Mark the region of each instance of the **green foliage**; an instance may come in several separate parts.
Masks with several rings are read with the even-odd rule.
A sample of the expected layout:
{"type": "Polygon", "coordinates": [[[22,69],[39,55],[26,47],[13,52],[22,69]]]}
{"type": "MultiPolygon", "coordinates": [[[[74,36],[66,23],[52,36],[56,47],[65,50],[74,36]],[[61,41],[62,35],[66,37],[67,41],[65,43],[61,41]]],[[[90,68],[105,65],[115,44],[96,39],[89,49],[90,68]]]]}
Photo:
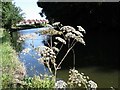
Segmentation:
{"type": "Polygon", "coordinates": [[[5,28],[10,29],[12,26],[13,24],[13,26],[18,22],[23,19],[22,15],[23,17],[23,13],[21,13],[22,10],[18,7],[14,6],[16,5],[11,3],[13,2],[2,2],[2,26],[5,28]]]}
{"type": "Polygon", "coordinates": [[[0,67],[0,69],[2,72],[1,78],[2,82],[2,86],[0,86],[1,87],[5,88],[9,88],[11,83],[12,83],[14,78],[14,74],[16,70],[22,68],[21,65],[21,63],[19,62],[16,54],[12,47],[9,45],[11,45],[10,41],[10,37],[9,33],[4,30],[3,32],[3,29],[0,29],[1,32],[0,33],[1,36],[2,34],[1,39],[2,40],[0,44],[0,49],[1,63],[2,67],[0,67]]]}
{"type": "Polygon", "coordinates": [[[10,88],[10,84],[13,78],[12,75],[10,75],[6,73],[5,73],[3,74],[2,75],[2,86],[0,87],[5,88],[10,88]]]}
{"type": "Polygon", "coordinates": [[[25,88],[54,88],[54,83],[55,85],[54,78],[53,76],[43,75],[45,76],[39,75],[41,76],[27,77],[24,79],[25,85],[24,84],[25,88]]]}

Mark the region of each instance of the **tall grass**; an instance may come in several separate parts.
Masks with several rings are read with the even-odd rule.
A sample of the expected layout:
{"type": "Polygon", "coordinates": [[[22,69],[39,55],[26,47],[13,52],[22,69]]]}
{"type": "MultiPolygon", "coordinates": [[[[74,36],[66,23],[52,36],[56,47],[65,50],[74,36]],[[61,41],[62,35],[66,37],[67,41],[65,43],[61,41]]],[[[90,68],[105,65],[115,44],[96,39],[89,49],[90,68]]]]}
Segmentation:
{"type": "Polygon", "coordinates": [[[4,90],[6,88],[53,88],[54,86],[54,82],[52,78],[53,77],[48,77],[46,76],[42,77],[38,76],[30,77],[23,77],[22,75],[22,79],[21,79],[20,79],[19,83],[18,80],[16,83],[16,79],[19,80],[15,77],[16,75],[19,76],[21,78],[21,77],[19,73],[22,73],[20,72],[24,73],[25,71],[24,72],[24,67],[22,63],[18,60],[17,55],[14,49],[12,48],[10,40],[10,36],[9,32],[5,31],[7,30],[1,29],[0,30],[0,36],[1,34],[0,41],[1,41],[0,46],[0,58],[1,56],[0,61],[0,80],[1,78],[0,83],[0,89],[2,88],[4,90]],[[18,82],[20,85],[21,86],[17,86],[18,82]]]}
{"type": "Polygon", "coordinates": [[[1,63],[0,62],[1,65],[0,70],[2,71],[1,78],[2,83],[0,87],[7,88],[11,87],[10,86],[10,83],[12,83],[14,78],[14,74],[16,70],[16,69],[21,68],[22,68],[21,64],[18,59],[16,53],[12,47],[10,41],[10,34],[6,31],[4,29],[0,29],[0,36],[1,34],[0,41],[1,41],[0,45],[0,49],[1,63]]]}

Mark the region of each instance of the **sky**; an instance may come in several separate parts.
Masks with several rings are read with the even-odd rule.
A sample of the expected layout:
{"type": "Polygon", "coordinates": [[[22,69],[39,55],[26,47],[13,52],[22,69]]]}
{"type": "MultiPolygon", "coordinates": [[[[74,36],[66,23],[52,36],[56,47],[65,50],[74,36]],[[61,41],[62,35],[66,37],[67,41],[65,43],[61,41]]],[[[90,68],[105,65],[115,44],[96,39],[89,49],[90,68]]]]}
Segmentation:
{"type": "Polygon", "coordinates": [[[41,8],[37,6],[37,1],[39,0],[13,0],[13,3],[14,1],[16,6],[21,8],[23,11],[21,12],[25,13],[24,17],[25,15],[25,19],[45,19],[45,16],[44,18],[39,15],[39,14],[42,9],[43,8],[41,8]]]}

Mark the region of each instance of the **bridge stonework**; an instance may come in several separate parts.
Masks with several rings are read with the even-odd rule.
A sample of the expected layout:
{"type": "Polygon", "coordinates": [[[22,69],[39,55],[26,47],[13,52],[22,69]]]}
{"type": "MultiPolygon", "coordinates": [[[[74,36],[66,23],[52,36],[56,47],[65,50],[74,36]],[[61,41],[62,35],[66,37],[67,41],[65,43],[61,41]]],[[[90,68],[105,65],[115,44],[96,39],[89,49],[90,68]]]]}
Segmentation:
{"type": "Polygon", "coordinates": [[[43,20],[39,19],[41,20],[35,19],[26,19],[28,20],[23,20],[16,24],[17,25],[28,25],[41,24],[45,24],[50,22],[47,20],[43,20]]]}

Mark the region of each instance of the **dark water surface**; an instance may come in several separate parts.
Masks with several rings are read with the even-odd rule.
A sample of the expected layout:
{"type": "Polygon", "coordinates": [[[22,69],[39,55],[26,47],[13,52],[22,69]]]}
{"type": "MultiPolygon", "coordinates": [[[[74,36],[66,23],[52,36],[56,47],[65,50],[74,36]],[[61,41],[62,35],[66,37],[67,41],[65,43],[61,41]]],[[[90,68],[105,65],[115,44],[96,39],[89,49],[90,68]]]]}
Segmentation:
{"type": "MultiPolygon", "coordinates": [[[[46,37],[45,35],[38,35],[37,33],[37,38],[32,41],[31,39],[26,39],[25,41],[20,44],[18,44],[14,42],[16,49],[18,49],[19,53],[18,56],[19,54],[20,61],[24,63],[26,67],[28,76],[39,75],[41,72],[41,74],[48,73],[48,72],[47,68],[43,67],[45,66],[39,62],[31,56],[27,54],[24,55],[21,51],[26,48],[31,48],[30,43],[32,43],[33,42],[35,47],[40,46],[44,46],[43,40],[47,38],[46,37]]],[[[100,67],[95,66],[97,67],[87,67],[77,68],[79,72],[81,72],[85,73],[85,75],[89,76],[91,80],[95,81],[98,85],[99,88],[109,88],[111,87],[118,88],[120,85],[119,71],[117,70],[105,70],[100,67]]],[[[12,36],[14,40],[15,41],[16,41],[19,35],[31,34],[34,33],[39,30],[45,29],[47,28],[35,28],[33,29],[29,29],[17,31],[18,32],[13,32],[12,36]]],[[[57,76],[57,77],[62,79],[66,81],[68,80],[68,72],[69,70],[62,69],[58,71],[57,76]]],[[[32,49],[29,53],[37,57],[38,59],[38,57],[32,49]]]]}

